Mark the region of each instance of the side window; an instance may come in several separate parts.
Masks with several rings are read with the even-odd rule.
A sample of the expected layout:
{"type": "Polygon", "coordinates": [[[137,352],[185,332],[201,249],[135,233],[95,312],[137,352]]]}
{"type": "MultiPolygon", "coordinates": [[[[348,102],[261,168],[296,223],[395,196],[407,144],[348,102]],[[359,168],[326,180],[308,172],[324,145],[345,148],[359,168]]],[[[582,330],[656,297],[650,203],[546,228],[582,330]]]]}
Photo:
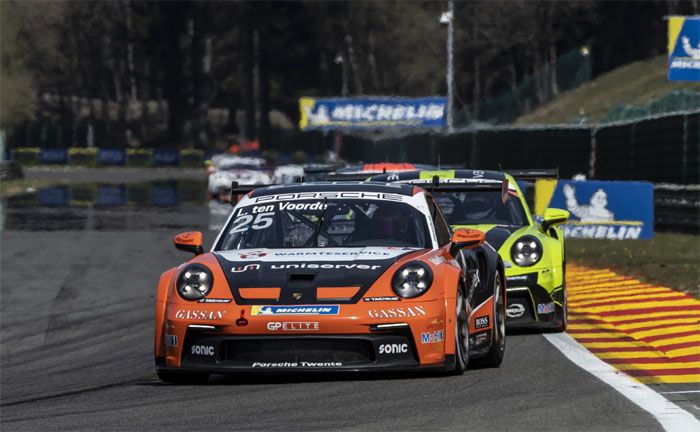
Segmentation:
{"type": "Polygon", "coordinates": [[[443,214],[436,205],[431,197],[427,197],[428,204],[435,228],[439,247],[440,246],[443,246],[451,241],[451,236],[449,226],[445,220],[443,214]]]}

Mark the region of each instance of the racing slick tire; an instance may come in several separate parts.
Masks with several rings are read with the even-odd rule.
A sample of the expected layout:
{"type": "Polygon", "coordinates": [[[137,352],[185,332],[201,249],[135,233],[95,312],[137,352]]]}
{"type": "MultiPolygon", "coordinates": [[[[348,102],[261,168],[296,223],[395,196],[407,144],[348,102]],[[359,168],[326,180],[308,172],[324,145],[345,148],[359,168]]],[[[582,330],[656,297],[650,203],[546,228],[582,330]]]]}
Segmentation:
{"type": "Polygon", "coordinates": [[[455,319],[455,364],[453,373],[458,375],[463,373],[467,369],[469,361],[469,318],[463,291],[460,287],[457,291],[455,319]]]}
{"type": "Polygon", "coordinates": [[[187,373],[169,372],[157,370],[157,374],[160,380],[171,384],[186,385],[190,385],[205,384],[209,378],[209,374],[203,373],[187,373]]]}
{"type": "Polygon", "coordinates": [[[493,330],[491,336],[491,343],[490,348],[486,356],[473,360],[472,365],[479,367],[499,367],[502,362],[504,357],[506,341],[505,320],[505,304],[504,287],[501,279],[500,272],[496,272],[494,280],[494,299],[493,304],[494,309],[493,313],[494,319],[493,330]]]}

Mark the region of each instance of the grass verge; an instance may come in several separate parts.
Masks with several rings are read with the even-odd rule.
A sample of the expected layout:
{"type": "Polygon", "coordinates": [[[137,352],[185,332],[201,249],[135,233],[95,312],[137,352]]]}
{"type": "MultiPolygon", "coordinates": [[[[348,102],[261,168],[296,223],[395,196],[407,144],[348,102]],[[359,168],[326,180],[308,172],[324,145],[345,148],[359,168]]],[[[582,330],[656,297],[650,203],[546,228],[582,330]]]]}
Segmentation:
{"type": "Polygon", "coordinates": [[[612,108],[621,103],[626,103],[632,105],[641,106],[668,94],[675,89],[689,89],[700,92],[700,84],[688,82],[668,81],[667,76],[667,56],[663,55],[654,58],[627,64],[594,79],[573,90],[563,93],[553,101],[519,118],[516,123],[521,124],[552,124],[565,123],[579,117],[584,116],[592,123],[596,122],[606,115],[612,108]]]}
{"type": "Polygon", "coordinates": [[[646,282],[667,286],[700,298],[700,236],[684,234],[664,233],[655,233],[653,240],[608,240],[586,239],[566,239],[567,261],[581,265],[598,268],[608,268],[625,275],[631,276],[646,282]]]}

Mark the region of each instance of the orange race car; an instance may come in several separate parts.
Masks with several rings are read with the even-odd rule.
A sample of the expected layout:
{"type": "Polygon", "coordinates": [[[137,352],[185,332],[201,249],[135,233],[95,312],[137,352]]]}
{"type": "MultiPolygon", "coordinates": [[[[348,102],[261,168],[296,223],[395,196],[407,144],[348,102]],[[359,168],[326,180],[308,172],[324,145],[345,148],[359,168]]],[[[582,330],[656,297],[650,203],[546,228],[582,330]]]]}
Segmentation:
{"type": "Polygon", "coordinates": [[[505,287],[503,262],[478,230],[460,229],[452,233],[431,196],[423,188],[400,184],[339,182],[335,183],[303,183],[250,190],[239,200],[209,253],[203,253],[201,232],[188,232],[175,237],[176,248],[195,253],[195,258],[163,273],[157,288],[155,339],[156,372],[163,381],[181,383],[206,381],[210,374],[250,371],[334,371],[438,369],[462,373],[470,361],[496,367],[502,362],[505,346],[505,287]]]}

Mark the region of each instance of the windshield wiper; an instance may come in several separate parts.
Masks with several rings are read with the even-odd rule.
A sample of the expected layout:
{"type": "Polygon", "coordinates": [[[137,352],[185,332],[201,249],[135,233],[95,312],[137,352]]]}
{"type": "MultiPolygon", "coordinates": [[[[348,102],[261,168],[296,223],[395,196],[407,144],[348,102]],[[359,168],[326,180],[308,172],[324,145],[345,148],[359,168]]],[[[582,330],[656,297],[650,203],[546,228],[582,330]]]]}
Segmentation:
{"type": "Polygon", "coordinates": [[[323,207],[319,216],[319,219],[317,223],[315,231],[315,235],[313,245],[314,243],[315,247],[319,247],[318,242],[321,226],[322,226],[327,206],[327,198],[324,198],[324,200],[323,207]]]}

